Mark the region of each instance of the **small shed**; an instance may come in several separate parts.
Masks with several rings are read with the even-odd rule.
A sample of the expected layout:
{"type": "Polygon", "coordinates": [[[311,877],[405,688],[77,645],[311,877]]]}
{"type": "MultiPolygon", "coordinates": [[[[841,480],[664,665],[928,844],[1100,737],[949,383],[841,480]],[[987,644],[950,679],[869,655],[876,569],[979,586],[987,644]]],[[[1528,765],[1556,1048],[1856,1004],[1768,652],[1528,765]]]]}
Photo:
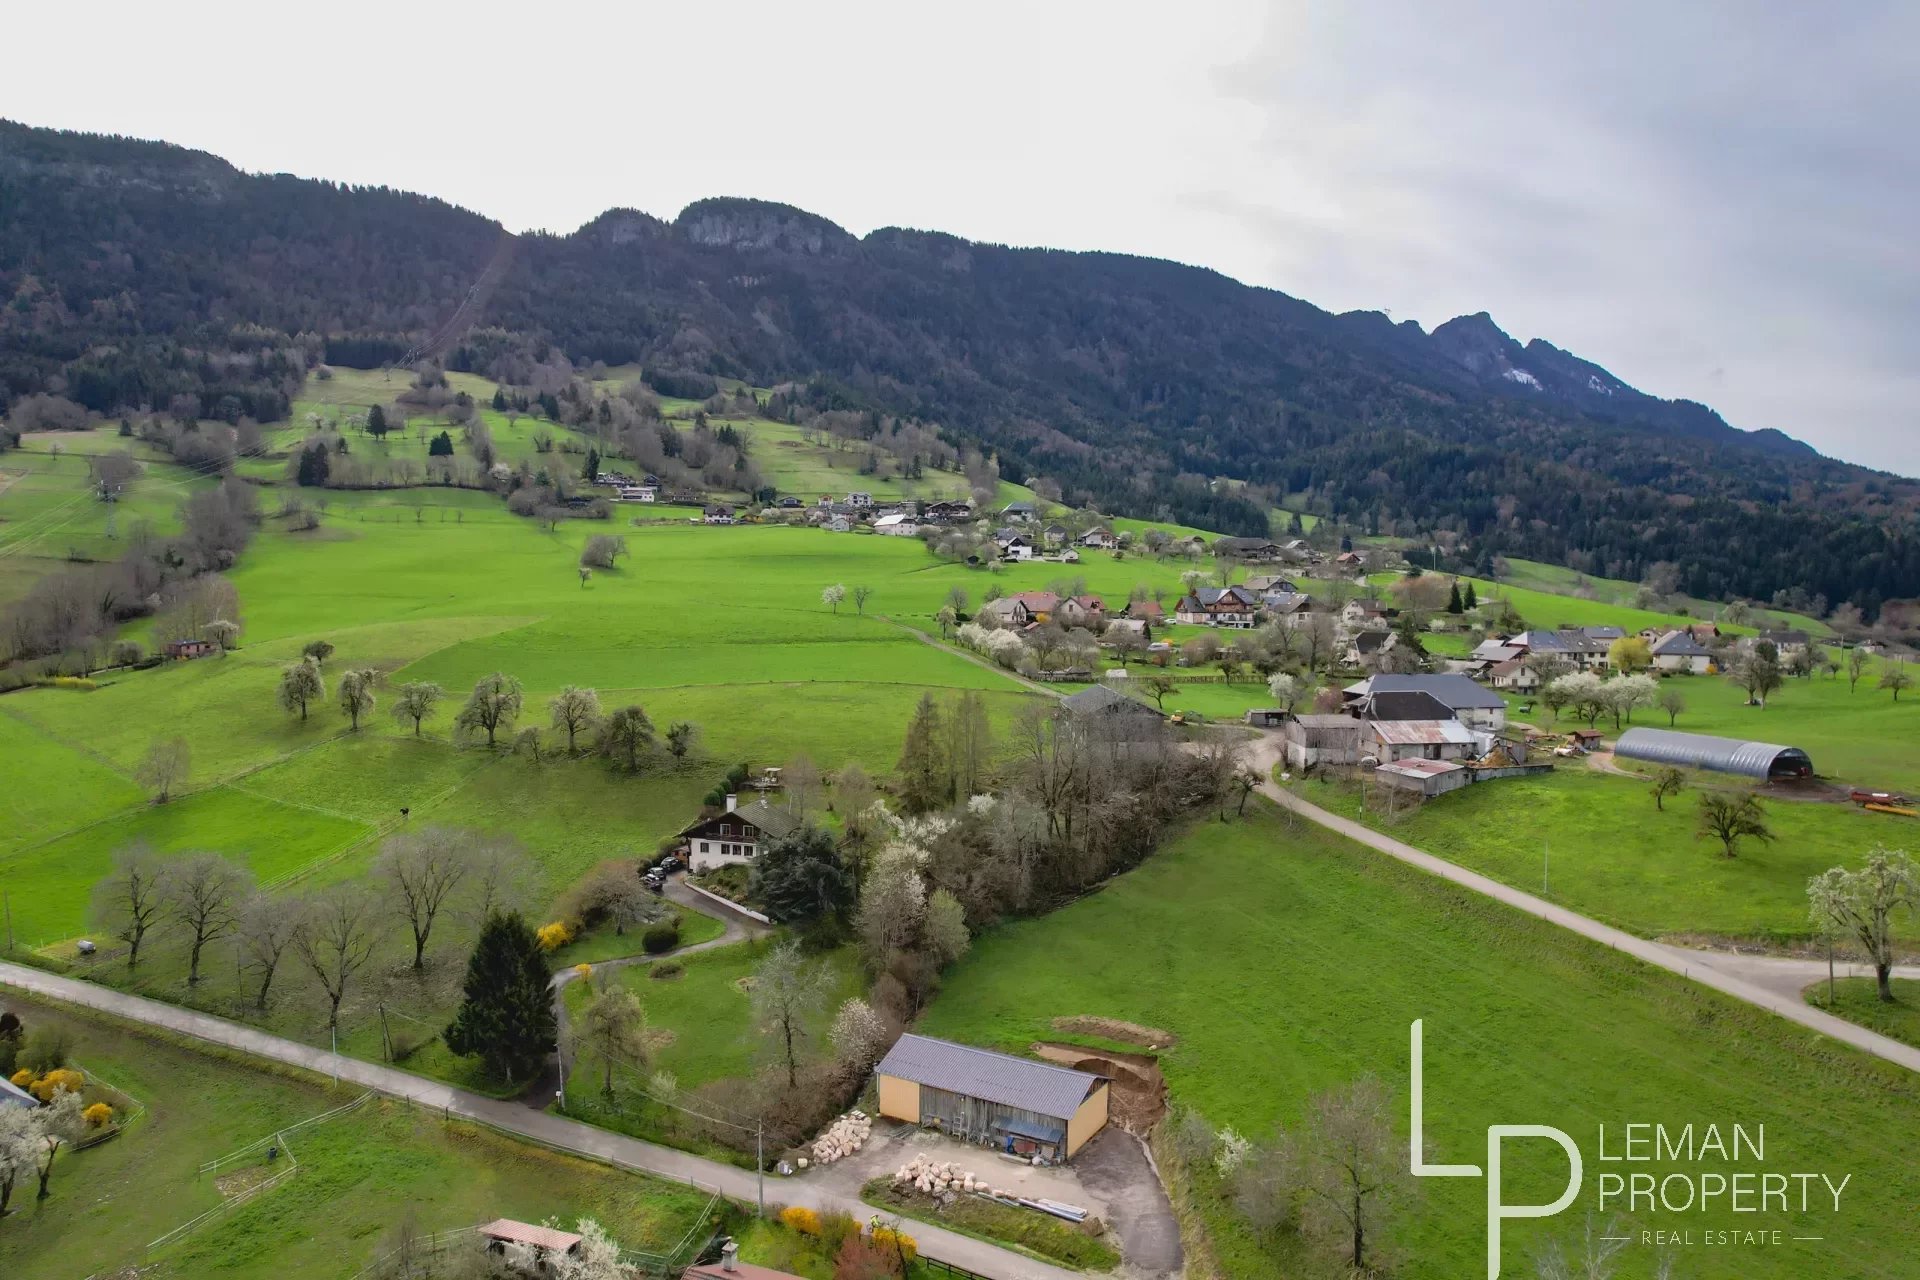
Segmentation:
{"type": "Polygon", "coordinates": [[[1068,1159],[1108,1123],[1109,1081],[1103,1076],[925,1036],[907,1034],[900,1037],[876,1069],[880,1114],[894,1119],[938,1129],[966,1142],[987,1142],[1009,1153],[1058,1160],[1068,1159]]]}
{"type": "Polygon", "coordinates": [[[1353,717],[1335,714],[1301,714],[1287,721],[1283,728],[1287,764],[1293,769],[1304,770],[1320,764],[1356,765],[1360,756],[1360,746],[1363,723],[1353,717]]]}
{"type": "Polygon", "coordinates": [[[537,1263],[544,1264],[546,1259],[556,1255],[577,1255],[582,1242],[581,1235],[548,1227],[501,1218],[480,1226],[476,1232],[487,1241],[488,1252],[503,1253],[508,1245],[520,1246],[531,1250],[537,1263]]]}
{"type": "Polygon", "coordinates": [[[211,641],[196,638],[172,640],[165,645],[165,653],[168,658],[178,660],[189,660],[209,656],[215,652],[215,645],[211,641]]]}
{"type": "Polygon", "coordinates": [[[1423,759],[1405,759],[1382,764],[1373,773],[1376,782],[1401,790],[1415,792],[1425,797],[1432,797],[1469,785],[1473,780],[1473,772],[1464,765],[1451,761],[1423,759]]]}
{"type": "Polygon", "coordinates": [[[1765,780],[1808,778],[1814,773],[1810,758],[1804,750],[1796,747],[1675,731],[1636,727],[1625,731],[1615,743],[1615,756],[1681,767],[1704,769],[1765,780]]]}
{"type": "Polygon", "coordinates": [[[1287,721],[1289,713],[1279,708],[1254,708],[1246,711],[1244,719],[1247,725],[1258,728],[1278,728],[1284,726],[1287,721]]]}

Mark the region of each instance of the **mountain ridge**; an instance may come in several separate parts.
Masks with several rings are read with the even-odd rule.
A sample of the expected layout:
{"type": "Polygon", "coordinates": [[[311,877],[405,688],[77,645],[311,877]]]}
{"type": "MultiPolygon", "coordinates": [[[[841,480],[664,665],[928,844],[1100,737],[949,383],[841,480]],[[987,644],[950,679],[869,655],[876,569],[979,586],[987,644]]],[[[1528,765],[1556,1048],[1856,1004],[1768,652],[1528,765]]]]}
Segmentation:
{"type": "Polygon", "coordinates": [[[917,417],[996,454],[1008,479],[1049,478],[1069,500],[1244,533],[1264,531],[1269,504],[1284,497],[1366,533],[1419,534],[1473,563],[1512,553],[1636,579],[1656,559],[1679,563],[1690,594],[1766,596],[1783,586],[1872,609],[1887,598],[1920,594],[1919,483],[1830,458],[1776,430],[1743,431],[1695,401],[1659,399],[1541,338],[1520,344],[1481,311],[1426,330],[1373,312],[1332,313],[1277,290],[1245,285],[1211,269],[1122,254],[1011,247],[891,226],[856,237],[828,219],[781,203],[724,196],[694,201],[669,221],[634,209],[607,210],[571,232],[511,235],[496,221],[430,196],[241,171],[188,148],[0,124],[0,327],[0,395],[13,398],[59,387],[100,413],[192,395],[217,416],[282,417],[298,384],[247,353],[264,346],[391,360],[442,329],[477,278],[491,282],[473,328],[438,353],[485,373],[513,350],[799,385],[791,404],[917,417]]]}

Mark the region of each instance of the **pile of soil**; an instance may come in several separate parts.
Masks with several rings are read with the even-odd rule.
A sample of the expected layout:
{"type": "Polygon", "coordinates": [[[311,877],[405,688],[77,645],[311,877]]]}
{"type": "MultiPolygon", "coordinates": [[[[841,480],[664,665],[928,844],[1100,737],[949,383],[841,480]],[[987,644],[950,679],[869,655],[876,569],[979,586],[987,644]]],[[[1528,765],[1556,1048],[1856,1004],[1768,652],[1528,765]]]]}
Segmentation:
{"type": "Polygon", "coordinates": [[[1080,1015],[1053,1019],[1051,1024],[1056,1031],[1071,1034],[1095,1036],[1124,1043],[1138,1044],[1153,1049],[1169,1047],[1178,1039],[1172,1032],[1103,1016],[1080,1015]]]}
{"type": "Polygon", "coordinates": [[[231,1198],[244,1193],[275,1174],[278,1171],[263,1163],[219,1177],[215,1181],[216,1190],[225,1198],[231,1198]]]}
{"type": "Polygon", "coordinates": [[[1165,1115],[1168,1105],[1168,1089],[1155,1056],[1093,1049],[1064,1043],[1038,1042],[1030,1046],[1031,1052],[1042,1059],[1110,1078],[1109,1119],[1132,1133],[1144,1135],[1165,1115]]]}

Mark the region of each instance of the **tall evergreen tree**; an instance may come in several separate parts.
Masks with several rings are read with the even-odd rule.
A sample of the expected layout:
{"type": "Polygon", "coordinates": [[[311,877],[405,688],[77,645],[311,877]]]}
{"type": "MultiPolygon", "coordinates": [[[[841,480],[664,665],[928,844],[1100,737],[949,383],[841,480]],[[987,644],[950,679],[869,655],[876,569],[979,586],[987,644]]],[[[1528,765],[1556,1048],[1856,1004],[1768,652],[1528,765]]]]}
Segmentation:
{"type": "Polygon", "coordinates": [[[298,456],[296,476],[297,484],[304,487],[324,487],[330,474],[330,465],[325,445],[316,441],[303,449],[298,456]]]}
{"type": "Polygon", "coordinates": [[[534,932],[516,911],[509,914],[490,914],[471,955],[464,985],[464,1000],[442,1036],[450,1051],[462,1056],[479,1056],[492,1074],[507,1083],[531,1076],[555,1048],[557,1035],[549,988],[551,974],[534,932]]]}
{"type": "Polygon", "coordinates": [[[595,480],[600,470],[601,458],[597,449],[590,448],[582,468],[582,476],[586,481],[591,482],[595,480]]]}
{"type": "Polygon", "coordinates": [[[932,695],[924,692],[907,732],[897,767],[900,778],[900,796],[909,812],[920,813],[936,808],[951,798],[949,790],[950,779],[943,757],[940,711],[932,695]]]}
{"type": "Polygon", "coordinates": [[[1475,584],[1469,580],[1464,594],[1463,603],[1465,610],[1471,611],[1478,609],[1478,602],[1475,584]]]}
{"type": "Polygon", "coordinates": [[[1458,581],[1456,580],[1450,585],[1450,593],[1446,608],[1448,613],[1457,615],[1462,613],[1465,609],[1458,581]]]}
{"type": "Polygon", "coordinates": [[[829,833],[809,825],[774,843],[753,865],[752,877],[755,893],[766,906],[767,914],[777,923],[804,923],[829,916],[846,917],[855,903],[856,885],[853,873],[843,862],[829,833]]]}
{"type": "Polygon", "coordinates": [[[367,432],[377,439],[383,439],[390,429],[389,423],[383,407],[377,404],[369,409],[366,425],[367,432]]]}

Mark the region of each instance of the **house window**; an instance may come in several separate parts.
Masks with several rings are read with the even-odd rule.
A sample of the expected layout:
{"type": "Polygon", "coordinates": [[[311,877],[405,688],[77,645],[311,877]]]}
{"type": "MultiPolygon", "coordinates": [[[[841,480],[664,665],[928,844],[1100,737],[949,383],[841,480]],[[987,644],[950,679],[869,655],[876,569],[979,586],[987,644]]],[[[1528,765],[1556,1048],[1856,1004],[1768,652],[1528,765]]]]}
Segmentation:
{"type": "Polygon", "coordinates": [[[710,846],[708,841],[704,840],[700,842],[700,852],[704,854],[710,852],[710,846]]]}

